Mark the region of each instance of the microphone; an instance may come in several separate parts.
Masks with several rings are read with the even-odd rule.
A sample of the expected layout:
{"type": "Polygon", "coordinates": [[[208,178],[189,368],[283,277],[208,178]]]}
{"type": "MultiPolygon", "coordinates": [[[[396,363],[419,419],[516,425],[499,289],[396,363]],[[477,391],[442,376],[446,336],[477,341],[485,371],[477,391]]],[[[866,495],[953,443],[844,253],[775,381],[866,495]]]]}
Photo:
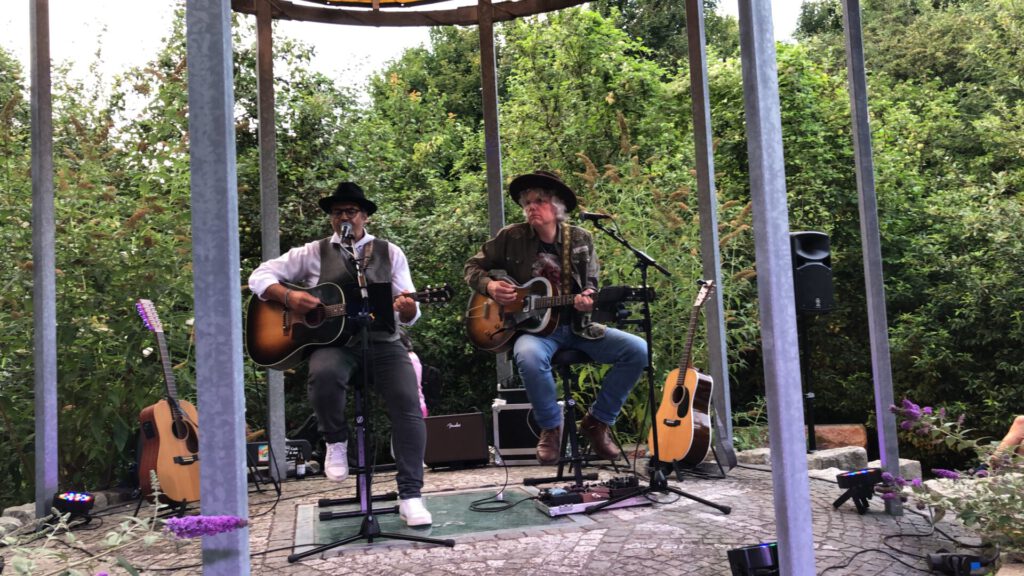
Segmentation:
{"type": "Polygon", "coordinates": [[[612,218],[612,216],[607,214],[596,213],[586,212],[581,211],[579,214],[580,221],[590,221],[595,222],[599,220],[612,218]]]}
{"type": "Polygon", "coordinates": [[[343,222],[340,226],[339,236],[340,236],[343,242],[351,242],[354,238],[352,230],[352,225],[348,222],[343,222]]]}

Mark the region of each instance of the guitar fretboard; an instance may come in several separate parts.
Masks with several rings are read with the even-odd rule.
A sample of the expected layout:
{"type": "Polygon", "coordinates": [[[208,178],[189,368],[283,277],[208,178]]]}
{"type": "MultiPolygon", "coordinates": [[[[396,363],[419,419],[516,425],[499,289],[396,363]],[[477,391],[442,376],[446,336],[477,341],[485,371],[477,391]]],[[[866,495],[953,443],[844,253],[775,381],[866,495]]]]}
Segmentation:
{"type": "Polygon", "coordinates": [[[536,297],[533,300],[533,308],[550,308],[570,305],[574,303],[575,294],[563,294],[554,296],[536,297]]]}
{"type": "Polygon", "coordinates": [[[180,422],[184,416],[177,403],[177,394],[175,382],[164,335],[162,331],[155,331],[165,382],[168,403],[174,422],[180,422]]]}

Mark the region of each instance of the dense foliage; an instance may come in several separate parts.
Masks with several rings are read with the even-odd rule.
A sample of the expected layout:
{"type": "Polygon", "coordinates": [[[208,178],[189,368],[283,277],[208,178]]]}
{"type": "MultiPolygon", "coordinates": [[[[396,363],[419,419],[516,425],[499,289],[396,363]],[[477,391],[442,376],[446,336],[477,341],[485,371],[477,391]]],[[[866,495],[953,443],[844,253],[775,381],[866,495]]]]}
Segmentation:
{"type": "MultiPolygon", "coordinates": [[[[896,394],[969,408],[970,427],[995,436],[1022,407],[1016,389],[1024,368],[1024,308],[1021,186],[1024,181],[1024,115],[1021,4],[1010,0],[971,1],[871,0],[863,4],[876,175],[896,394]]],[[[162,394],[162,373],[152,341],[131,308],[136,297],[154,299],[167,332],[169,353],[182,395],[194,400],[186,69],[181,18],[150,65],[127,71],[109,88],[67,81],[63,69],[55,70],[54,100],[61,486],[95,488],[125,481],[134,460],[136,414],[162,394]]],[[[430,47],[412,50],[370,79],[365,100],[339,82],[310,70],[310,48],[279,38],[275,61],[281,250],[329,233],[315,200],[341,179],[356,179],[381,206],[369,229],[400,244],[409,256],[416,285],[451,283],[457,292],[455,304],[427,309],[411,335],[424,362],[441,368],[445,381],[439,413],[488,410],[496,388],[492,355],[472,350],[462,332],[462,264],[488,236],[478,44],[476,29],[448,28],[432,30],[430,47]]],[[[606,0],[593,10],[575,9],[498,26],[498,69],[504,177],[541,167],[559,171],[578,192],[582,208],[613,213],[621,234],[672,271],[671,278],[654,273],[654,356],[657,382],[678,362],[701,263],[699,234],[686,53],[679,5],[672,20],[655,4],[606,0]]],[[[872,387],[841,19],[838,0],[820,0],[806,4],[797,43],[777,46],[791,228],[830,234],[837,310],[806,320],[818,421],[870,422],[872,387]]],[[[0,49],[0,236],[9,249],[1,262],[0,341],[0,485],[11,487],[0,500],[14,503],[31,498],[33,413],[31,198],[27,82],[16,60],[0,49]]],[[[716,16],[706,19],[720,242],[732,399],[738,410],[764,393],[736,21],[716,16]]],[[[254,33],[245,18],[234,27],[240,243],[243,278],[261,260],[254,33]]],[[[597,233],[605,282],[638,284],[634,258],[617,243],[597,233]]],[[[311,411],[305,398],[304,367],[286,374],[288,429],[298,427],[311,411]]],[[[253,366],[246,372],[247,420],[254,429],[265,426],[265,374],[253,366]]],[[[645,405],[638,391],[617,427],[626,436],[642,436],[645,405]]],[[[592,395],[597,370],[585,373],[582,396],[592,395]]],[[[521,221],[518,207],[508,204],[506,220],[521,221]]],[[[702,338],[697,338],[697,364],[705,364],[702,338]]]]}

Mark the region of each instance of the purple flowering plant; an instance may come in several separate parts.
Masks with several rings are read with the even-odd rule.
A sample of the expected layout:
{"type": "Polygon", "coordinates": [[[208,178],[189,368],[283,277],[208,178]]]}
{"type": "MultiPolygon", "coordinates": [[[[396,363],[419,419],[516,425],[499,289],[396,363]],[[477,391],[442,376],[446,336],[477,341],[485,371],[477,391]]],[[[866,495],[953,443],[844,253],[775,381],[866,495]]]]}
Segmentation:
{"type": "Polygon", "coordinates": [[[106,576],[108,571],[93,572],[105,564],[116,566],[131,574],[139,574],[129,557],[131,549],[152,546],[160,542],[170,542],[176,545],[182,539],[216,535],[243,528],[248,524],[246,519],[233,516],[199,515],[162,519],[159,514],[167,509],[167,505],[162,503],[158,480],[151,470],[151,483],[154,488],[152,514],[126,517],[115,529],[110,531],[99,541],[104,547],[99,551],[90,551],[84,542],[77,539],[71,529],[76,525],[69,514],[60,515],[55,509],[56,522],[42,531],[34,524],[26,525],[27,537],[16,534],[5,536],[1,543],[14,547],[14,555],[11,559],[12,568],[18,575],[41,574],[48,576],[106,576]],[[55,547],[58,540],[64,543],[64,547],[55,547]],[[85,553],[73,553],[77,549],[85,553]]]}
{"type": "Polygon", "coordinates": [[[969,438],[970,429],[964,428],[965,416],[961,414],[955,417],[944,408],[923,407],[908,399],[903,399],[900,404],[891,406],[890,411],[896,415],[901,438],[920,446],[944,447],[974,456],[975,467],[967,471],[938,468],[930,469],[937,480],[907,479],[883,472],[883,482],[877,489],[885,499],[901,498],[904,502],[913,499],[917,508],[931,510],[933,523],[939,521],[947,511],[952,512],[966,526],[973,529],[988,543],[998,545],[1004,554],[1019,557],[1024,556],[1024,462],[1015,454],[996,454],[997,443],[990,440],[969,438]]]}
{"type": "Polygon", "coordinates": [[[238,517],[221,515],[207,516],[198,515],[172,518],[165,521],[165,529],[179,538],[191,538],[215,535],[232,531],[247,525],[247,520],[238,517]]]}

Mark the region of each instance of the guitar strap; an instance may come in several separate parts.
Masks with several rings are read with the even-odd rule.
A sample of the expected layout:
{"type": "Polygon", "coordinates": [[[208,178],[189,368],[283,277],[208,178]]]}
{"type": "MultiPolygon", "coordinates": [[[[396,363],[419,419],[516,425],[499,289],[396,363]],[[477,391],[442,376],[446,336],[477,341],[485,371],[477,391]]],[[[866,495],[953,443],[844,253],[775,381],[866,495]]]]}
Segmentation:
{"type": "Polygon", "coordinates": [[[571,294],[572,272],[570,254],[571,256],[571,233],[569,221],[563,221],[561,227],[563,250],[562,249],[561,294],[571,294]]]}

